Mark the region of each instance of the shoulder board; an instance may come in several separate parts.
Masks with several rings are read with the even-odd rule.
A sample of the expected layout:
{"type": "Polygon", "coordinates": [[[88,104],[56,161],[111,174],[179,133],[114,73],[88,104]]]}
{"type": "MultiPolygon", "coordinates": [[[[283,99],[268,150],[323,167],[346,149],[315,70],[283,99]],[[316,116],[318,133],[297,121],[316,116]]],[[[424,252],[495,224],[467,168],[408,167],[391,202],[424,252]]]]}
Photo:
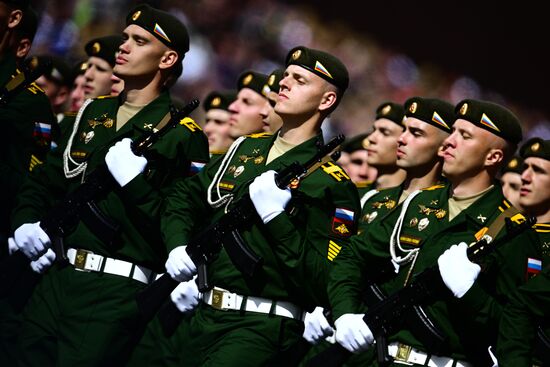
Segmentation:
{"type": "Polygon", "coordinates": [[[101,95],[103,96],[99,96],[93,99],[95,99],[99,100],[106,99],[117,98],[117,96],[109,95],[101,95]]]}
{"type": "Polygon", "coordinates": [[[271,133],[263,132],[261,133],[256,133],[245,135],[246,137],[255,138],[264,138],[271,137],[272,135],[271,133]]]}
{"type": "Polygon", "coordinates": [[[327,174],[337,181],[339,182],[342,181],[349,181],[350,179],[349,177],[341,167],[330,161],[320,166],[322,167],[323,172],[327,174]]]}
{"type": "Polygon", "coordinates": [[[537,223],[532,227],[534,228],[536,232],[543,233],[550,233],[550,224],[546,223],[537,223]]]}
{"type": "Polygon", "coordinates": [[[372,184],[374,182],[372,181],[360,181],[362,182],[356,182],[355,185],[357,188],[365,188],[372,184]]]}
{"type": "Polygon", "coordinates": [[[69,117],[75,117],[77,114],[77,112],[73,112],[72,111],[68,112],[64,112],[64,116],[69,117]]]}
{"type": "Polygon", "coordinates": [[[508,200],[504,199],[503,199],[502,203],[499,205],[498,209],[502,212],[503,212],[507,209],[511,207],[512,205],[508,200]]]}
{"type": "Polygon", "coordinates": [[[437,184],[423,189],[421,190],[423,191],[431,191],[443,188],[446,186],[442,184],[437,184]]]}
{"type": "Polygon", "coordinates": [[[27,87],[27,90],[34,94],[36,94],[40,93],[45,94],[44,90],[40,87],[34,82],[27,87]]]}
{"type": "Polygon", "coordinates": [[[183,126],[190,130],[192,132],[198,131],[202,131],[202,129],[193,119],[189,117],[185,117],[178,123],[183,126]]]}

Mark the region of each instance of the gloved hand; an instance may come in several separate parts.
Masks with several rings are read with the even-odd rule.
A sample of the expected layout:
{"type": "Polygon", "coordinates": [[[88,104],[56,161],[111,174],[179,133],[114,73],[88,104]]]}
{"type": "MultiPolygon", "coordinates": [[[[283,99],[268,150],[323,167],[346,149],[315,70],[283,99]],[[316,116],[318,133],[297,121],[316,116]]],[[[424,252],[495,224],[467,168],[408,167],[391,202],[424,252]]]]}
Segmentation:
{"type": "Polygon", "coordinates": [[[17,246],[13,237],[9,237],[8,240],[8,254],[11,255],[20,249],[17,246]]]}
{"type": "Polygon", "coordinates": [[[480,266],[470,261],[467,256],[467,250],[468,246],[465,242],[461,242],[460,244],[452,246],[443,253],[438,259],[438,263],[439,271],[444,282],[448,289],[453,293],[455,297],[460,298],[469,290],[477,278],[481,270],[480,266]]]}
{"type": "Polygon", "coordinates": [[[181,282],[185,282],[191,279],[196,273],[197,269],[191,258],[189,256],[186,251],[186,246],[180,246],[173,249],[169,254],[168,259],[165,264],[166,269],[168,274],[175,280],[181,282]]]}
{"type": "Polygon", "coordinates": [[[25,223],[15,230],[14,235],[15,244],[17,245],[18,249],[22,251],[29,259],[34,260],[38,259],[41,255],[45,253],[47,249],[51,244],[50,238],[48,236],[40,226],[40,221],[35,223],[25,223]]]}
{"type": "Polygon", "coordinates": [[[374,337],[370,329],[363,319],[364,314],[344,314],[335,321],[336,333],[336,341],[350,352],[357,353],[366,350],[374,341],[374,337]]]}
{"type": "Polygon", "coordinates": [[[181,312],[184,313],[194,310],[198,304],[200,299],[200,294],[195,280],[196,276],[189,281],[180,283],[172,292],[170,296],[172,301],[181,312]]]}
{"type": "Polygon", "coordinates": [[[334,333],[334,329],[330,325],[324,315],[322,307],[316,307],[312,313],[307,312],[304,319],[304,323],[305,329],[302,337],[312,344],[317,344],[321,340],[328,336],[332,335],[334,333]]]}
{"type": "Polygon", "coordinates": [[[124,138],[109,149],[105,157],[105,161],[110,172],[119,185],[123,187],[143,171],[147,164],[146,158],[134,154],[131,149],[131,139],[127,138],[124,138]]]}
{"type": "Polygon", "coordinates": [[[264,224],[267,223],[281,213],[291,198],[291,193],[289,188],[282,190],[275,183],[275,171],[270,170],[255,178],[249,188],[250,197],[258,214],[261,218],[264,224]]]}
{"type": "Polygon", "coordinates": [[[36,260],[31,262],[30,265],[33,271],[39,274],[43,274],[45,273],[47,269],[49,269],[57,257],[52,249],[48,249],[46,253],[41,256],[36,260]]]}

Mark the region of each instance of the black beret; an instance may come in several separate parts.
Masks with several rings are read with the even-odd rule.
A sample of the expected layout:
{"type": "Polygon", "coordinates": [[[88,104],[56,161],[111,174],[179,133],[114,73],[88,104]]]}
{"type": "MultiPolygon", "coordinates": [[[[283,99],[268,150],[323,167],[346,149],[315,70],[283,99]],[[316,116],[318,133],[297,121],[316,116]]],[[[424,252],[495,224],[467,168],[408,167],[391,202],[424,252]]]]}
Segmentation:
{"type": "Polygon", "coordinates": [[[16,28],[16,32],[20,39],[29,38],[33,42],[38,26],[38,21],[39,23],[38,15],[35,10],[28,6],[24,11],[22,19],[18,26],[16,28]]]}
{"type": "Polygon", "coordinates": [[[407,100],[404,105],[405,107],[405,117],[413,117],[430,124],[448,133],[451,133],[451,128],[455,120],[454,107],[452,104],[442,100],[434,98],[430,98],[412,97],[407,100]]]}
{"type": "Polygon", "coordinates": [[[73,65],[72,70],[71,68],[72,77],[73,81],[78,75],[81,75],[85,73],[87,69],[88,66],[87,59],[86,60],[82,60],[73,65]]]}
{"type": "Polygon", "coordinates": [[[123,40],[122,36],[118,35],[111,35],[93,39],[88,42],[85,46],[85,50],[88,56],[93,57],[91,56],[97,57],[103,59],[109,63],[113,68],[115,64],[116,55],[119,50],[119,46],[122,44],[123,40]]]}
{"type": "Polygon", "coordinates": [[[182,60],[185,54],[189,49],[189,37],[187,29],[182,22],[170,13],[154,8],[146,4],[140,4],[131,10],[126,17],[126,25],[135,24],[148,31],[169,48],[177,52],[182,60]]]}
{"type": "Polygon", "coordinates": [[[10,6],[15,9],[16,9],[26,10],[30,3],[30,0],[2,0],[2,1],[10,6]]]}
{"type": "Polygon", "coordinates": [[[375,119],[377,120],[383,118],[388,119],[394,122],[403,128],[404,128],[403,122],[404,116],[404,107],[399,104],[391,102],[385,102],[380,104],[376,110],[376,115],[375,119]]]}
{"type": "Polygon", "coordinates": [[[239,76],[237,84],[237,88],[239,91],[244,88],[249,88],[253,90],[259,94],[265,97],[263,93],[264,85],[268,82],[268,77],[267,75],[252,71],[249,70],[244,72],[239,76]]]}
{"type": "Polygon", "coordinates": [[[346,140],[342,145],[342,151],[349,153],[351,153],[360,150],[366,150],[367,147],[369,143],[367,138],[369,134],[365,133],[363,133],[346,140]]]}
{"type": "Polygon", "coordinates": [[[265,84],[262,90],[262,94],[267,97],[269,92],[274,92],[278,93],[279,89],[279,82],[283,79],[284,71],[284,70],[279,68],[274,70],[269,74],[269,75],[265,84]]]}
{"type": "Polygon", "coordinates": [[[62,85],[71,86],[73,79],[70,67],[65,60],[57,56],[51,55],[38,55],[39,62],[43,60],[49,60],[51,64],[49,68],[45,71],[43,75],[48,79],[58,84],[62,85]]]}
{"type": "Polygon", "coordinates": [[[341,89],[342,93],[346,90],[349,84],[349,77],[347,69],[343,63],[339,59],[332,55],[323,51],[308,48],[304,46],[299,46],[290,50],[286,58],[286,67],[292,64],[300,66],[319,76],[334,85],[341,89]]]}
{"type": "Polygon", "coordinates": [[[520,149],[520,156],[525,159],[529,157],[536,157],[541,158],[546,160],[550,160],[550,140],[544,140],[540,138],[535,137],[530,139],[524,143],[520,149]]]}
{"type": "Polygon", "coordinates": [[[505,173],[510,172],[521,174],[523,170],[523,158],[520,156],[516,155],[515,154],[501,170],[501,176],[505,173]]]}
{"type": "Polygon", "coordinates": [[[456,119],[463,119],[468,121],[514,144],[519,143],[522,139],[522,132],[521,125],[518,118],[508,109],[498,104],[481,100],[465,99],[457,104],[455,108],[456,119]]]}
{"type": "Polygon", "coordinates": [[[237,92],[233,90],[228,91],[213,91],[208,94],[204,101],[203,106],[204,110],[207,111],[211,109],[221,109],[227,111],[229,106],[232,102],[236,100],[237,96],[237,92]]]}

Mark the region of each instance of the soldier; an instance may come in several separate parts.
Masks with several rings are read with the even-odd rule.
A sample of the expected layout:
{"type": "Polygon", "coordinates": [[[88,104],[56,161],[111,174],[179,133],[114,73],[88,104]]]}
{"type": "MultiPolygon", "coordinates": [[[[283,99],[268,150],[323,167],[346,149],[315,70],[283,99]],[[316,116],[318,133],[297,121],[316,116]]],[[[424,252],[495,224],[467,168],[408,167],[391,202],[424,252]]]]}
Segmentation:
{"type": "Polygon", "coordinates": [[[118,35],[111,35],[92,39],[85,46],[85,50],[88,56],[87,68],[84,74],[85,80],[84,90],[85,98],[93,98],[105,95],[111,95],[113,83],[112,77],[115,64],[116,55],[122,42],[122,38],[118,35]]]}
{"type": "Polygon", "coordinates": [[[84,74],[87,68],[87,59],[77,62],[72,68],[72,75],[73,83],[72,88],[70,94],[69,102],[69,107],[68,111],[75,113],[78,111],[84,102],[85,99],[84,92],[85,79],[84,74]]]}
{"type": "Polygon", "coordinates": [[[36,80],[36,84],[45,92],[49,99],[50,103],[58,121],[60,121],[63,117],[63,112],[65,112],[70,93],[69,90],[73,82],[70,67],[61,57],[46,55],[41,55],[37,57],[52,61],[51,62],[51,67],[41,76],[36,80]]]}
{"type": "Polygon", "coordinates": [[[405,110],[403,124],[406,130],[398,137],[396,153],[396,167],[406,172],[406,179],[399,185],[385,188],[370,192],[363,196],[362,215],[359,224],[359,233],[368,229],[368,226],[384,217],[406,199],[409,194],[416,190],[433,186],[441,181],[442,160],[438,155],[438,151],[441,145],[450,132],[454,119],[454,108],[449,103],[439,99],[431,98],[411,97],[404,104],[405,110]]]}
{"type": "Polygon", "coordinates": [[[513,204],[516,208],[521,209],[519,202],[520,194],[521,182],[521,175],[523,168],[523,159],[519,156],[514,156],[503,169],[501,173],[500,179],[504,196],[513,204]]]}
{"type": "Polygon", "coordinates": [[[130,140],[169,121],[171,100],[168,89],[182,72],[181,62],[189,46],[188,34],[184,25],[172,15],[144,4],[138,6],[129,12],[114,70],[125,82],[125,90],[119,98],[99,97],[85,102],[63,152],[53,151],[45,165],[30,177],[18,198],[18,204],[13,216],[14,239],[18,248],[34,260],[42,253],[51,254],[50,239],[40,226],[40,219],[56,201],[77,188],[96,167],[105,163],[117,186],[104,197],[89,202],[91,212],[82,214],[75,227],[64,239],[69,266],[52,266],[43,276],[24,312],[25,317],[19,340],[18,356],[24,365],[122,365],[142,332],[134,296],[162,271],[167,252],[162,245],[158,223],[160,207],[168,190],[174,182],[192,175],[195,167],[204,165],[208,158],[207,141],[199,126],[191,119],[185,119],[153,145],[147,158],[134,155],[130,148],[130,140]]]}
{"type": "Polygon", "coordinates": [[[217,155],[225,153],[234,140],[229,134],[229,119],[231,114],[228,108],[231,103],[236,99],[237,93],[234,91],[213,91],[208,94],[204,101],[203,106],[206,113],[205,123],[203,128],[205,133],[208,138],[209,148],[210,155],[217,155]]]}
{"type": "MultiPolygon", "coordinates": [[[[462,241],[473,242],[488,234],[493,238],[502,233],[503,217],[521,218],[516,211],[503,197],[495,176],[499,169],[512,155],[522,135],[518,119],[509,111],[498,104],[475,100],[463,100],[455,108],[456,117],[451,134],[444,142],[439,154],[443,159],[443,173],[450,182],[449,186],[438,186],[411,193],[402,205],[402,210],[391,212],[387,218],[391,225],[384,225],[385,220],[352,241],[353,245],[344,249],[331,274],[329,293],[335,317],[336,340],[348,350],[359,353],[373,343],[373,334],[363,319],[365,310],[359,285],[369,279],[377,282],[383,293],[390,294],[409,284],[414,275],[435,264],[440,254],[451,245],[462,241]]],[[[466,365],[481,358],[490,341],[485,323],[496,322],[494,317],[479,317],[480,307],[496,307],[500,298],[523,281],[522,276],[527,258],[538,252],[528,244],[513,256],[507,254],[497,257],[511,273],[493,266],[498,278],[492,285],[497,291],[495,298],[486,294],[478,299],[481,285],[468,284],[470,278],[459,276],[453,263],[463,259],[465,252],[460,252],[461,256],[447,257],[451,265],[439,267],[443,279],[456,277],[458,285],[445,283],[457,298],[444,297],[423,309],[424,318],[405,320],[400,331],[390,337],[389,353],[396,363],[445,365],[466,365]],[[413,321],[428,322],[436,326],[430,330],[409,326],[413,321]],[[437,335],[446,335],[442,342],[437,335]],[[513,262],[505,263],[510,256],[513,262]]]]}
{"type": "Polygon", "coordinates": [[[230,104],[229,109],[231,116],[229,120],[229,133],[232,138],[235,139],[248,134],[263,132],[264,120],[268,117],[270,107],[266,97],[262,93],[267,80],[267,75],[251,71],[245,71],[238,77],[237,88],[238,90],[237,99],[230,104]]]}
{"type": "Polygon", "coordinates": [[[342,154],[348,155],[347,164],[343,167],[357,187],[361,197],[364,193],[363,191],[372,185],[376,178],[377,170],[368,164],[368,153],[366,149],[368,145],[368,134],[359,134],[349,139],[342,147],[342,154]]]}
{"type": "Polygon", "coordinates": [[[536,338],[537,327],[542,327],[537,333],[544,335],[547,341],[550,333],[548,314],[550,295],[549,269],[550,257],[550,141],[537,138],[533,138],[524,143],[520,151],[520,156],[524,161],[521,177],[522,181],[519,198],[519,203],[528,215],[536,217],[537,223],[534,228],[536,235],[532,237],[531,241],[537,244],[542,252],[542,259],[531,258],[525,275],[530,278],[535,277],[516,291],[504,309],[500,323],[497,349],[498,365],[503,367],[518,366],[548,365],[549,361],[550,350],[541,341],[541,337],[536,338]]]}
{"type": "Polygon", "coordinates": [[[318,305],[326,306],[326,282],[332,261],[354,231],[355,215],[359,208],[358,199],[352,183],[340,167],[330,161],[301,180],[293,183],[293,191],[279,189],[274,182],[274,171],[297,160],[306,160],[317,151],[316,146],[322,141],[321,124],[325,117],[337,107],[348,84],[347,69],[337,58],[325,52],[300,46],[289,51],[286,61],[287,67],[281,83],[275,110],[284,120],[278,135],[257,134],[237,139],[223,160],[214,161],[188,182],[179,184],[168,199],[162,222],[163,233],[170,253],[166,266],[167,271],[176,281],[190,279],[197,269],[186,251],[186,244],[197,228],[219,218],[227,207],[243,194],[249,192],[259,218],[240,234],[253,251],[263,258],[263,265],[252,278],[243,274],[234,267],[224,247],[214,262],[208,266],[208,276],[214,287],[203,295],[203,302],[196,310],[185,335],[180,335],[179,345],[190,351],[185,360],[186,365],[259,366],[270,362],[277,365],[285,362],[275,359],[301,339],[303,329],[302,312],[318,305]],[[302,287],[306,280],[309,287],[302,287]],[[248,189],[247,183],[254,180],[248,189]]]}

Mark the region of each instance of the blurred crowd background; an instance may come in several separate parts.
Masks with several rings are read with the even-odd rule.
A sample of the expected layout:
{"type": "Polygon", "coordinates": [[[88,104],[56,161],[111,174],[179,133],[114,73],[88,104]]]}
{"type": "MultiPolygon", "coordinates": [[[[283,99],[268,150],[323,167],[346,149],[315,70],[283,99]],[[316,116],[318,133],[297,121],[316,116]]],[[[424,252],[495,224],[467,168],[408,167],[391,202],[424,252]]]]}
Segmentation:
{"type": "MultiPolygon", "coordinates": [[[[35,0],[30,2],[41,18],[31,54],[49,54],[62,56],[71,64],[85,57],[84,44],[95,37],[119,33],[124,27],[126,14],[132,6],[144,2],[170,12],[180,18],[189,29],[191,42],[190,50],[184,61],[184,71],[172,93],[184,101],[193,98],[203,99],[213,89],[235,89],[238,74],[249,69],[268,74],[277,67],[282,67],[287,52],[292,46],[303,45],[326,50],[340,57],[349,68],[351,84],[342,104],[330,118],[325,131],[328,137],[340,132],[350,137],[370,130],[376,107],[386,100],[402,103],[411,96],[437,97],[445,99],[454,104],[465,98],[476,98],[490,100],[503,104],[516,113],[523,123],[525,139],[534,136],[550,139],[550,126],[548,112],[524,105],[499,91],[488,87],[468,75],[446,70],[442,65],[416,60],[411,56],[385,45],[367,32],[354,30],[343,18],[322,16],[313,2],[297,2],[278,0],[167,0],[145,1],[119,0],[35,0]]],[[[198,122],[203,121],[202,109],[193,115],[198,122]]]]}

